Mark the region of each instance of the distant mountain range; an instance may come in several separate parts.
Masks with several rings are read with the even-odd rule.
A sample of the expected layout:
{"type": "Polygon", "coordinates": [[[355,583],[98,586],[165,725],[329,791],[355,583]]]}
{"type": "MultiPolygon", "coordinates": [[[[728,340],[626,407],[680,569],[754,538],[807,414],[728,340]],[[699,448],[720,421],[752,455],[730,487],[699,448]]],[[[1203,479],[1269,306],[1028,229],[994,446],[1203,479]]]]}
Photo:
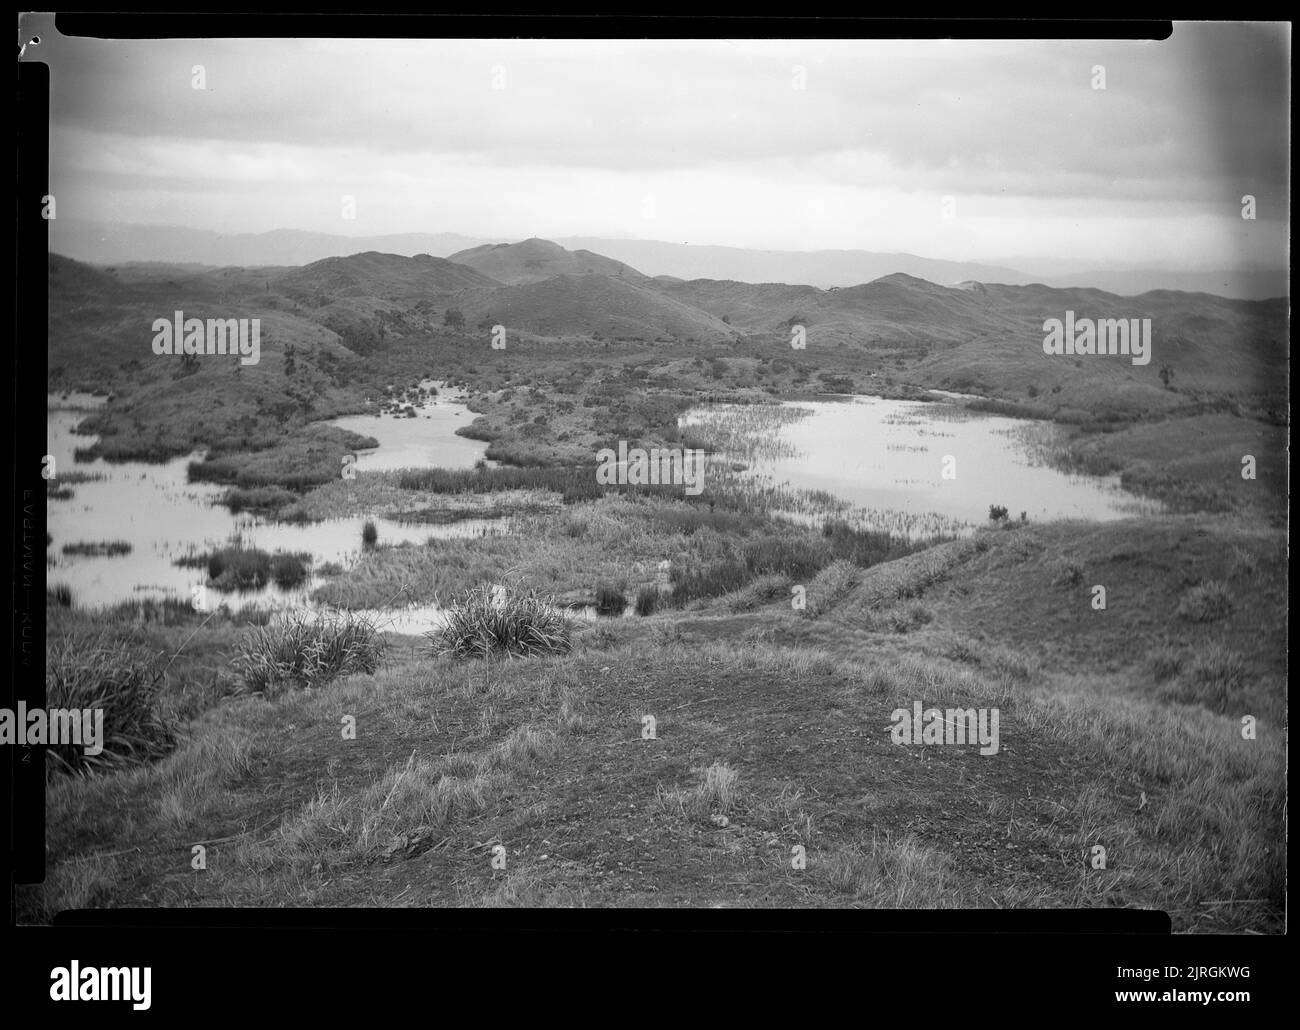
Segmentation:
{"type": "Polygon", "coordinates": [[[420,254],[452,259],[512,285],[539,282],[555,274],[580,274],[622,265],[624,281],[646,278],[704,279],[804,285],[821,289],[858,286],[898,272],[945,286],[967,281],[1013,285],[1041,284],[1060,287],[1092,287],[1128,297],[1158,289],[1211,293],[1228,298],[1259,299],[1288,295],[1286,269],[1215,269],[1209,270],[1105,269],[1038,275],[999,265],[931,259],[903,253],[879,253],[862,250],[782,251],[591,237],[562,237],[550,243],[573,255],[572,259],[555,254],[529,254],[505,281],[492,273],[499,246],[513,241],[472,237],[451,233],[411,233],[375,236],[350,236],[290,230],[228,235],[204,230],[58,219],[50,222],[50,251],[101,267],[145,261],[223,267],[303,266],[327,258],[374,252],[410,257],[420,254]]]}

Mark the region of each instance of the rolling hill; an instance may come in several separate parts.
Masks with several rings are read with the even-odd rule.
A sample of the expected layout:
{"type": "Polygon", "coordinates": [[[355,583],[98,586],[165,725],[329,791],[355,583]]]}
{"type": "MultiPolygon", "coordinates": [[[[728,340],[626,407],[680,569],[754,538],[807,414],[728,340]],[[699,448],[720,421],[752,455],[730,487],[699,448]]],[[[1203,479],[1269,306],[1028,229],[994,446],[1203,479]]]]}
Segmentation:
{"type": "Polygon", "coordinates": [[[511,244],[486,245],[452,254],[449,260],[472,268],[498,282],[510,285],[540,282],[558,275],[592,275],[621,277],[632,282],[644,282],[649,278],[625,264],[586,250],[570,251],[551,241],[534,238],[511,244]]]}
{"type": "Polygon", "coordinates": [[[541,337],[556,338],[569,337],[619,339],[695,341],[729,341],[739,334],[711,313],[680,301],[651,286],[600,275],[563,275],[527,284],[501,287],[489,293],[476,293],[466,299],[465,313],[471,325],[488,322],[541,337]]]}
{"type": "Polygon", "coordinates": [[[409,257],[373,252],[366,252],[344,257],[328,258],[282,274],[274,280],[281,290],[290,295],[299,294],[304,296],[327,295],[330,299],[375,297],[387,300],[421,301],[449,296],[470,289],[492,289],[500,284],[468,266],[425,254],[409,257]]]}
{"type": "Polygon", "coordinates": [[[1240,301],[1204,294],[1155,291],[1128,298],[1095,289],[965,282],[947,287],[901,272],[849,287],[823,290],[810,286],[647,276],[612,259],[534,239],[459,252],[452,259],[367,252],[321,260],[299,268],[217,269],[134,266],[111,273],[54,255],[50,260],[53,323],[82,340],[116,334],[107,325],[139,303],[169,311],[175,299],[266,317],[282,325],[280,336],[311,338],[323,329],[356,354],[372,353],[387,338],[444,332],[458,310],[469,333],[502,323],[510,333],[538,339],[628,341],[729,346],[745,340],[769,346],[788,341],[792,323],[806,327],[808,352],[826,369],[850,353],[906,363],[905,381],[1017,401],[1046,417],[1063,409],[1154,413],[1184,406],[1194,397],[1285,408],[1287,301],[1240,301]],[[1081,319],[1151,319],[1152,360],[1141,366],[1120,355],[1078,357],[1043,353],[1044,322],[1070,311],[1081,319]],[[98,311],[101,323],[75,329],[98,311]],[[1176,390],[1160,375],[1167,368],[1176,390]]]}

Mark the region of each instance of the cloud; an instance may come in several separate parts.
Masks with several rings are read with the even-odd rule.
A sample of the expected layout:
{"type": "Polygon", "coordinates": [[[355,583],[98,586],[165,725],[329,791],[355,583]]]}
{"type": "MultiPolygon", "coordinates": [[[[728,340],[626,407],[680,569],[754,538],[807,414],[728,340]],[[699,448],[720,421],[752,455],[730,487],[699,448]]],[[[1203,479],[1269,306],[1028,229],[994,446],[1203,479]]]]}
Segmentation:
{"type": "Polygon", "coordinates": [[[102,41],[50,38],[54,175],[87,209],[111,201],[118,210],[174,212],[165,198],[186,198],[184,210],[252,231],[288,224],[335,232],[340,191],[361,197],[383,229],[456,230],[487,235],[525,235],[537,224],[563,235],[609,229],[650,236],[638,213],[644,195],[659,197],[660,229],[706,242],[768,241],[770,246],[874,246],[846,241],[853,218],[872,218],[871,237],[893,239],[900,248],[1010,245],[1003,253],[1049,249],[1044,225],[1069,216],[1112,227],[1128,222],[1174,235],[1144,243],[1123,232],[1126,243],[1155,253],[1191,241],[1190,219],[1221,221],[1228,233],[1244,192],[1259,195],[1262,218],[1286,221],[1288,207],[1289,29],[1269,26],[1180,25],[1168,42],[1035,42],[203,40],[102,41]],[[939,196],[961,197],[960,210],[981,213],[956,239],[929,225],[939,196]],[[192,89],[195,66],[202,66],[206,89],[192,89]],[[1097,65],[1105,68],[1106,89],[1093,89],[1097,65]]]}

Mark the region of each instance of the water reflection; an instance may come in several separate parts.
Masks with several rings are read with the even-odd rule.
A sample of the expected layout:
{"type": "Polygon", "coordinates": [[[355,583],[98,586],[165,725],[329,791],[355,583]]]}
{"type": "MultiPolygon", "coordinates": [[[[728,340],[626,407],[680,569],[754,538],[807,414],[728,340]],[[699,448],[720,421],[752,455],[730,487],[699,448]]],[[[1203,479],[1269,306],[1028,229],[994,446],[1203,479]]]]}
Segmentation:
{"type": "MultiPolygon", "coordinates": [[[[226,488],[216,484],[188,482],[187,465],[202,458],[200,451],[162,464],[141,463],[75,462],[75,450],[93,445],[98,437],[75,434],[76,425],[108,399],[84,393],[47,397],[47,448],[55,460],[56,484],[72,492],[69,498],[47,500],[48,530],[53,539],[47,549],[47,583],[69,585],[77,607],[96,607],[144,597],[191,597],[191,589],[207,580],[203,568],[176,566],[176,559],[208,552],[237,538],[244,546],[311,554],[313,575],[300,586],[285,590],[272,583],[256,591],[223,594],[208,590],[213,604],[225,599],[233,608],[246,604],[302,604],[321,581],[320,568],[329,563],[346,568],[361,555],[364,515],[306,524],[274,522],[246,513],[234,515],[218,503],[226,488]],[[107,558],[62,554],[64,545],[124,540],[132,549],[126,555],[107,558]]],[[[420,425],[421,466],[470,467],[487,445],[455,436],[453,431],[474,417],[449,397],[442,405],[427,405],[430,420],[375,417],[383,431],[360,428],[385,444],[413,433],[409,427],[390,436],[388,427],[420,425]]],[[[500,521],[476,518],[447,524],[409,523],[374,517],[380,545],[421,544],[430,538],[477,536],[500,531],[500,521]]],[[[391,467],[378,460],[379,452],[362,452],[357,467],[391,467]]]]}
{"type": "MultiPolygon", "coordinates": [[[[928,513],[972,524],[985,523],[990,505],[1005,505],[1014,519],[1022,511],[1035,520],[1074,518],[1107,521],[1160,510],[1159,506],[1121,490],[1118,476],[1098,477],[1066,474],[1036,461],[1025,435],[1052,429],[1048,424],[973,412],[952,403],[891,400],[858,395],[841,401],[798,401],[781,407],[810,409],[810,413],[794,421],[778,415],[767,432],[776,434],[781,446],[751,450],[743,456],[751,465],[746,475],[804,490],[822,490],[867,511],[901,513],[903,524],[910,516],[920,523],[928,513]]],[[[727,417],[754,422],[754,406],[712,405],[686,413],[682,426],[727,417]]]]}
{"type": "Polygon", "coordinates": [[[381,413],[347,416],[326,423],[378,440],[379,448],[358,452],[356,466],[359,471],[438,467],[451,469],[471,467],[486,455],[487,443],[455,435],[455,430],[472,422],[476,416],[465,407],[465,394],[436,380],[423,380],[420,386],[437,392],[427,398],[410,397],[409,409],[415,417],[381,413]]]}

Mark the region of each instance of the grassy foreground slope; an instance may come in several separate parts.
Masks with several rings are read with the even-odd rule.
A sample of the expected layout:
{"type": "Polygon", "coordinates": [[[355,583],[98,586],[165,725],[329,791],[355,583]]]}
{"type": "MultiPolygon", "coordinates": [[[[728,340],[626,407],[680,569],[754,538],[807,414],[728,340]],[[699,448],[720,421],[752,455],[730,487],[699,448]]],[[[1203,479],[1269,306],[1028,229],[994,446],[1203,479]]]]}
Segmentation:
{"type": "MultiPolygon", "coordinates": [[[[430,657],[423,641],[398,637],[380,670],[274,699],[228,697],[196,718],[179,750],[155,765],[91,780],[57,779],[49,791],[49,874],[45,888],[25,895],[28,919],[79,906],[197,905],[1032,906],[1136,906],[1168,909],[1180,931],[1279,931],[1284,916],[1285,574],[1281,536],[1224,519],[1171,517],[1093,526],[1064,523],[989,531],[865,569],[837,560],[800,584],[780,575],[759,576],[736,592],[681,609],[584,625],[568,656],[486,662],[430,657]],[[890,740],[891,711],[923,706],[1000,709],[1000,751],[983,757],[976,746],[898,746],[890,740]],[[1092,584],[1108,586],[1107,610],[1090,608],[1092,584]],[[191,868],[193,844],[206,846],[206,871],[191,868]],[[792,608],[790,586],[805,586],[807,608],[792,608]],[[1242,737],[1242,716],[1256,717],[1254,740],[1242,737]],[[356,740],[343,739],[346,718],[355,719],[356,740]],[[655,739],[643,739],[646,715],[654,717],[655,739]]],[[[575,509],[596,522],[664,519],[663,511],[610,498],[575,509]]],[[[214,648],[229,646],[229,627],[199,632],[198,675],[210,676],[214,648]]],[[[565,537],[570,520],[554,519],[550,532],[565,537]]]]}

